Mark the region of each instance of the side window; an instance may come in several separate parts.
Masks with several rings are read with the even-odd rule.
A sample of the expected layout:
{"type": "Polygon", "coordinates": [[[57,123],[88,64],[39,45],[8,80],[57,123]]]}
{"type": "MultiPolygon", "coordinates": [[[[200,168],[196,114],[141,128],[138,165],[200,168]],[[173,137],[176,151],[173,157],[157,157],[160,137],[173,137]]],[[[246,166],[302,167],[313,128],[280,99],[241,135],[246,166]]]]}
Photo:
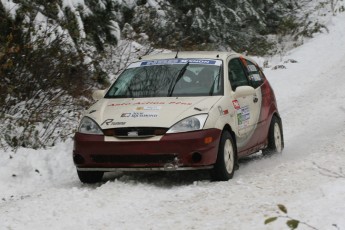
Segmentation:
{"type": "Polygon", "coordinates": [[[261,72],[255,64],[247,60],[246,59],[247,68],[249,79],[251,83],[251,85],[255,88],[259,87],[263,82],[263,78],[261,74],[262,74],[261,72]]]}
{"type": "Polygon", "coordinates": [[[243,66],[240,60],[241,59],[236,58],[231,60],[230,61],[228,65],[229,73],[229,78],[231,85],[232,89],[235,91],[238,86],[244,86],[249,85],[249,82],[244,71],[243,66]]]}

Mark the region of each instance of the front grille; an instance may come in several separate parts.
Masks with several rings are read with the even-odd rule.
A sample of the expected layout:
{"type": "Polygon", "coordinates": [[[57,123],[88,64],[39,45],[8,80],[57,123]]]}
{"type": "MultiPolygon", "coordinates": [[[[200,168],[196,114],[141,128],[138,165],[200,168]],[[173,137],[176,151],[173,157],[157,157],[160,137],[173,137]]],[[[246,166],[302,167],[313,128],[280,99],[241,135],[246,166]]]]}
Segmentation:
{"type": "Polygon", "coordinates": [[[151,136],[155,136],[164,135],[168,130],[168,128],[152,127],[128,127],[124,128],[120,128],[108,129],[104,129],[103,131],[106,136],[125,137],[134,137],[151,136]]]}
{"type": "Polygon", "coordinates": [[[130,163],[137,164],[135,163],[141,164],[145,164],[156,163],[161,164],[173,162],[176,156],[175,155],[167,154],[163,154],[159,155],[116,155],[118,156],[110,155],[91,155],[92,160],[97,163],[130,163]]]}

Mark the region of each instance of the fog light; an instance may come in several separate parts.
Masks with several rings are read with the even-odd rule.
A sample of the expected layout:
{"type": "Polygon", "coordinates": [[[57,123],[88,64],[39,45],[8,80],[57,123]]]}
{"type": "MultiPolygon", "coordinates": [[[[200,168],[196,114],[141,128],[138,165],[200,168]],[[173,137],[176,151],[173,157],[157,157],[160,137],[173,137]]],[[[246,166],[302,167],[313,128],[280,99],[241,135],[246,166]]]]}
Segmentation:
{"type": "Polygon", "coordinates": [[[196,152],[194,154],[193,152],[192,159],[193,163],[199,163],[202,159],[202,157],[200,153],[196,152]]]}
{"type": "Polygon", "coordinates": [[[73,157],[74,163],[78,165],[78,164],[82,164],[86,161],[85,160],[81,155],[77,154],[73,154],[73,157]]]}

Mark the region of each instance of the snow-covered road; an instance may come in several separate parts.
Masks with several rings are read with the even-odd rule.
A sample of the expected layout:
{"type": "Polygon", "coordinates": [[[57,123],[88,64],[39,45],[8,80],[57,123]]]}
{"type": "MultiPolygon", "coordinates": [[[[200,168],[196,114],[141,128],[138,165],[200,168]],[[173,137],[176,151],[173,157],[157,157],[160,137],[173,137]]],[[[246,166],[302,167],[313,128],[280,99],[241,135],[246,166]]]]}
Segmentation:
{"type": "MultiPolygon", "coordinates": [[[[71,156],[72,142],[62,143],[50,150],[39,150],[21,149],[16,153],[0,151],[0,229],[157,229],[287,229],[284,218],[265,226],[263,221],[268,217],[277,215],[277,204],[284,204],[288,209],[288,214],[319,229],[345,229],[345,80],[345,13],[332,19],[329,27],[330,33],[317,36],[304,45],[290,52],[283,60],[293,59],[299,62],[285,64],[287,69],[265,71],[275,91],[283,120],[285,139],[285,148],[283,154],[265,158],[258,154],[241,161],[240,168],[229,182],[210,182],[207,173],[203,172],[128,174],[110,174],[103,183],[95,185],[82,185],[77,178],[71,156]],[[340,173],[344,172],[340,178],[333,177],[333,173],[340,173]]],[[[298,229],[311,229],[304,225],[300,225],[298,229]]]]}

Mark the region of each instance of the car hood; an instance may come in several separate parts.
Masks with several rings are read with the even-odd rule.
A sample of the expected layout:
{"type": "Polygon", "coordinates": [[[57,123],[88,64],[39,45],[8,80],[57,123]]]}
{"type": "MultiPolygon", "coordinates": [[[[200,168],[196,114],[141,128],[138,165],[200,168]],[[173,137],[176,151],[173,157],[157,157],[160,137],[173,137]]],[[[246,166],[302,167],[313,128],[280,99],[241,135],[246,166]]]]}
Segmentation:
{"type": "Polygon", "coordinates": [[[124,127],[164,127],[168,128],[184,118],[198,114],[208,113],[213,106],[222,96],[210,96],[208,97],[199,97],[169,98],[141,98],[107,99],[105,98],[100,100],[91,107],[84,115],[87,116],[96,121],[102,129],[106,129],[124,127]]]}

